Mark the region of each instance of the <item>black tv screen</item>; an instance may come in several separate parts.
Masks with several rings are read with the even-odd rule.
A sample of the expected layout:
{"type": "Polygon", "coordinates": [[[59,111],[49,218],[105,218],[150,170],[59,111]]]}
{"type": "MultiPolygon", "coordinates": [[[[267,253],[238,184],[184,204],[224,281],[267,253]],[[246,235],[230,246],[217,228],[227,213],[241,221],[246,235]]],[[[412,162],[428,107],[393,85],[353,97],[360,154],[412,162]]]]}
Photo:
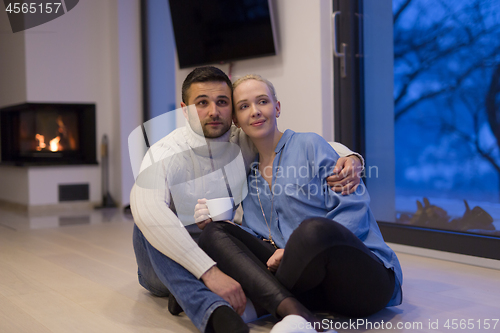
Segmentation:
{"type": "Polygon", "coordinates": [[[169,0],[176,46],[180,68],[190,67],[214,63],[219,63],[264,56],[275,55],[276,51],[275,47],[269,0],[169,0]]]}

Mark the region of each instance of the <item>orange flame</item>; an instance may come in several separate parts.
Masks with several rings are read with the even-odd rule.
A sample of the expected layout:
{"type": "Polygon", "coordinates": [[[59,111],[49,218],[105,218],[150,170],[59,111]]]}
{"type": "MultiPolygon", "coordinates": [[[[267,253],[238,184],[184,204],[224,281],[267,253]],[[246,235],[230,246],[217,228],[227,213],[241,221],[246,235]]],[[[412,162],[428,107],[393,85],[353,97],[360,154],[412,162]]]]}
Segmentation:
{"type": "Polygon", "coordinates": [[[60,143],[61,137],[68,137],[69,144],[72,149],[75,149],[76,143],[74,138],[71,132],[69,134],[66,127],[62,120],[61,115],[57,119],[58,128],[58,132],[62,134],[56,137],[49,141],[49,147],[47,147],[44,136],[40,134],[36,134],[35,138],[40,142],[36,148],[37,151],[41,151],[43,149],[48,149],[53,152],[61,151],[65,149],[60,143]]]}
{"type": "Polygon", "coordinates": [[[61,149],[62,151],[62,147],[59,145],[60,137],[58,136],[51,140],[50,141],[50,150],[53,152],[55,152],[61,149]]]}
{"type": "Polygon", "coordinates": [[[38,151],[40,151],[47,146],[46,145],[44,142],[44,136],[39,134],[36,134],[36,138],[39,142],[38,148],[37,146],[36,149],[38,151]]]}

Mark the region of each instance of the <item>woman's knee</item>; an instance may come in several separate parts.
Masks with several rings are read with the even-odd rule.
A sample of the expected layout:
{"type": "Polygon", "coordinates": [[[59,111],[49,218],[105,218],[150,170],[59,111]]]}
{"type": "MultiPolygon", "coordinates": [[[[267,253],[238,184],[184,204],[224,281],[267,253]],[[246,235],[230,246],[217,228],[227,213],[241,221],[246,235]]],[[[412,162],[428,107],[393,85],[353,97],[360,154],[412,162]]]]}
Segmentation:
{"type": "Polygon", "coordinates": [[[306,219],[299,225],[298,229],[299,229],[303,232],[308,232],[315,233],[329,227],[329,226],[333,221],[329,219],[322,217],[311,217],[306,219]]]}
{"type": "Polygon", "coordinates": [[[337,239],[341,238],[345,238],[346,236],[350,236],[350,231],[342,225],[332,220],[326,218],[320,217],[312,217],[304,220],[294,232],[298,236],[305,242],[313,244],[321,243],[322,244],[328,244],[337,239]]]}
{"type": "Polygon", "coordinates": [[[217,239],[217,234],[221,232],[222,231],[224,227],[222,223],[216,222],[212,222],[208,224],[207,224],[203,230],[199,238],[198,243],[201,249],[206,250],[207,246],[211,243],[212,243],[214,239],[217,239]]]}

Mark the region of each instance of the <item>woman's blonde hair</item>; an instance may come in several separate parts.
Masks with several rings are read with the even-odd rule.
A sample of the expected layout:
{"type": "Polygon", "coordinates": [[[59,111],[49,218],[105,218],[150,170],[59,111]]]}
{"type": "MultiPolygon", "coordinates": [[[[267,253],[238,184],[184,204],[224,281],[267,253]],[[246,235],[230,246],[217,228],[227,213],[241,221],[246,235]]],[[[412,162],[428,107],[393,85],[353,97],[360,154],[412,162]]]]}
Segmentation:
{"type": "Polygon", "coordinates": [[[233,92],[237,87],[237,86],[244,82],[245,81],[250,80],[254,80],[262,82],[266,84],[270,91],[272,96],[271,97],[275,103],[276,102],[278,101],[275,89],[272,83],[266,79],[259,75],[255,74],[249,74],[240,78],[233,83],[233,92]]]}

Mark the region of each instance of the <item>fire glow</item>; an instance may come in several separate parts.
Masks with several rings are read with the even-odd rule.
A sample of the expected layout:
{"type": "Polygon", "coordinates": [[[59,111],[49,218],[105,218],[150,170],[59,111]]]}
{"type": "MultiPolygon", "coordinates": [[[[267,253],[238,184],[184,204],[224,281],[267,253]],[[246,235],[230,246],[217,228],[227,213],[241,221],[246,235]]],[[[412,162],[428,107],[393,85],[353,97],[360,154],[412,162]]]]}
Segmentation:
{"type": "Polygon", "coordinates": [[[37,134],[36,135],[36,140],[40,141],[39,142],[39,144],[36,148],[37,151],[41,151],[42,149],[46,147],[46,145],[44,141],[45,140],[43,135],[37,134]]]}
{"type": "MultiPolygon", "coordinates": [[[[55,152],[63,150],[63,147],[59,144],[60,140],[60,139],[59,135],[53,139],[49,141],[49,150],[53,152],[55,152]]],[[[36,134],[36,138],[39,142],[38,146],[36,148],[37,151],[41,151],[42,149],[46,148],[45,139],[44,135],[36,134]]]]}
{"type": "Polygon", "coordinates": [[[37,151],[41,151],[44,149],[48,149],[53,152],[61,151],[64,150],[62,143],[66,143],[72,150],[76,149],[76,142],[74,137],[71,132],[70,134],[67,128],[64,123],[61,116],[58,116],[57,121],[59,135],[55,137],[49,141],[49,148],[45,142],[45,136],[40,134],[36,134],[35,139],[38,140],[38,145],[36,148],[37,151]],[[63,139],[63,142],[60,141],[63,139]]]}
{"type": "Polygon", "coordinates": [[[60,145],[59,144],[60,138],[58,135],[57,137],[51,140],[50,141],[50,149],[52,152],[56,152],[57,151],[62,150],[62,146],[60,145]]]}

